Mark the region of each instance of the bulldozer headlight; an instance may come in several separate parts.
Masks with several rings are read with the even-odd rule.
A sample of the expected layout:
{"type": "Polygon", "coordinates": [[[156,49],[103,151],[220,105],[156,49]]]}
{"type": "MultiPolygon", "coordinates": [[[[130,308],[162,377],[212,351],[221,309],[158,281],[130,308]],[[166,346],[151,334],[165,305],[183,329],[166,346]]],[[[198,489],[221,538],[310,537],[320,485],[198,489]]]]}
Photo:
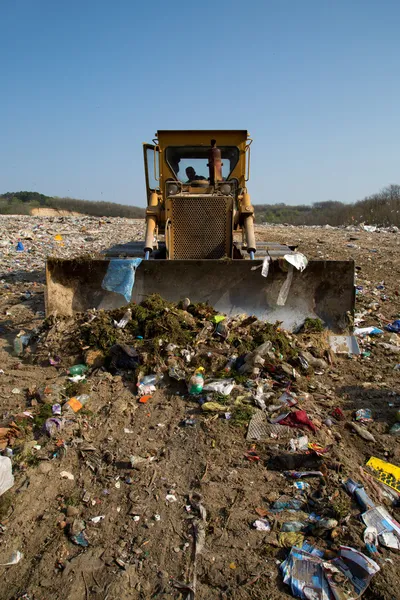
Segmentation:
{"type": "Polygon", "coordinates": [[[224,195],[228,195],[231,193],[232,189],[232,185],[228,183],[222,183],[224,184],[220,185],[219,189],[224,195]]]}
{"type": "Polygon", "coordinates": [[[167,184],[167,196],[169,196],[176,195],[179,191],[179,186],[177,183],[173,182],[167,184]]]}

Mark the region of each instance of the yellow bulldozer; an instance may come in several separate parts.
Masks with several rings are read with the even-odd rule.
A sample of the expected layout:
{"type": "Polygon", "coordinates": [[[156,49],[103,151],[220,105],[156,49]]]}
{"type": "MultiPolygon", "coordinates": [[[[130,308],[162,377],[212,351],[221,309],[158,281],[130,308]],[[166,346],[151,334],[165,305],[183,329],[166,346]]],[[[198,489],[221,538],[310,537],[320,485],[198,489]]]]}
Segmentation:
{"type": "Polygon", "coordinates": [[[192,303],[206,302],[222,313],[229,315],[248,314],[270,322],[280,321],[287,329],[296,329],[308,318],[318,318],[333,331],[343,330],[354,307],[354,263],[350,261],[307,260],[293,245],[263,242],[256,243],[254,228],[254,211],[247,188],[250,172],[250,148],[252,141],[246,130],[160,130],[151,144],[143,144],[147,196],[145,242],[126,242],[109,249],[99,258],[63,260],[48,257],[46,267],[46,314],[70,315],[88,309],[112,309],[143,300],[149,294],[158,293],[170,302],[189,298],[192,303]]]}

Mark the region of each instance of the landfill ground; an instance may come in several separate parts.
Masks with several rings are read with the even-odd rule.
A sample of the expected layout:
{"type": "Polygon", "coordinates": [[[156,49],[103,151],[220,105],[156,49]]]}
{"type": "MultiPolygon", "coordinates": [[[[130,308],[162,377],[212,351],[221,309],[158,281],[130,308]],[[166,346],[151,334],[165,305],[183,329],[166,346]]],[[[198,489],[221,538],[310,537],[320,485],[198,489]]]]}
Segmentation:
{"type": "MultiPolygon", "coordinates": [[[[144,223],[138,220],[40,216],[36,217],[0,217],[0,354],[1,434],[5,434],[13,465],[15,485],[0,497],[0,564],[8,563],[15,552],[23,553],[15,565],[0,567],[0,600],[95,600],[196,598],[200,600],[281,600],[293,597],[288,586],[283,583],[279,566],[289,553],[280,530],[282,522],[305,519],[310,512],[338,521],[334,529],[304,536],[316,547],[334,552],[342,543],[366,553],[359,507],[343,488],[342,481],[350,477],[361,483],[376,504],[384,504],[394,518],[400,521],[400,508],[390,504],[365,466],[371,455],[400,466],[400,437],[390,434],[400,402],[400,335],[388,332],[359,340],[362,356],[336,355],[326,349],[326,333],[302,333],[285,336],[296,378],[282,369],[283,357],[274,347],[275,360],[266,378],[273,382],[274,402],[286,388],[297,393],[300,409],[305,411],[317,430],[288,428],[291,439],[302,435],[328,449],[323,458],[310,454],[310,470],[320,470],[324,476],[305,479],[311,486],[302,493],[294,489],[294,480],[283,476],[283,471],[297,466],[279,466],[279,456],[289,454],[289,438],[252,443],[245,439],[254,403],[242,398],[252,390],[240,379],[231,406],[226,398],[212,399],[226,404],[227,415],[203,410],[195,396],[188,396],[186,382],[168,378],[166,354],[149,355],[146,339],[138,349],[140,364],[150,373],[158,359],[165,372],[164,382],[146,403],[139,403],[134,370],[118,365],[98,366],[88,354],[91,342],[78,353],[78,340],[90,319],[51,321],[44,325],[44,262],[47,254],[70,257],[99,251],[117,243],[143,239],[144,223]],[[83,391],[90,400],[57,435],[50,437],[42,430],[51,406],[83,391]],[[351,427],[356,409],[371,408],[373,420],[364,427],[376,441],[363,440],[351,427]],[[271,505],[280,498],[305,500],[302,513],[271,513],[271,505]],[[86,358],[91,367],[84,382],[75,387],[68,378],[68,368],[86,358]],[[303,349],[326,362],[317,367],[302,369],[295,356],[303,349]],[[19,334],[35,334],[21,356],[15,356],[14,339],[19,334]],[[271,532],[259,531],[252,524],[264,514],[271,526],[271,532]],[[335,407],[343,410],[343,420],[330,416],[335,407]],[[24,251],[15,251],[18,241],[23,243],[24,251]]],[[[357,271],[356,313],[365,312],[359,327],[375,326],[382,329],[400,316],[400,233],[386,231],[368,232],[356,227],[348,229],[256,226],[258,240],[295,243],[309,259],[354,259],[357,271]]],[[[363,596],[366,600],[394,600],[400,598],[400,552],[380,546],[373,558],[380,567],[363,596]]],[[[206,327],[201,346],[211,352],[204,376],[212,378],[235,350],[206,327]]],[[[190,374],[199,363],[187,364],[180,354],[177,362],[190,374]]],[[[176,353],[186,346],[179,340],[176,353]]]]}

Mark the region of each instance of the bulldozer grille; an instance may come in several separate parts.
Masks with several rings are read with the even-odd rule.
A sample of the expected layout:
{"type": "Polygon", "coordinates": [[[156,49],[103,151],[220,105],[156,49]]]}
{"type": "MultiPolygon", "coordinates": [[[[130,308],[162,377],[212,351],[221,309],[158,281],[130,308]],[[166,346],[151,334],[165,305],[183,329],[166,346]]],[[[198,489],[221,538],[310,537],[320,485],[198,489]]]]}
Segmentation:
{"type": "Polygon", "coordinates": [[[219,259],[225,257],[231,257],[232,252],[233,202],[232,197],[217,196],[209,197],[177,197],[169,198],[171,221],[169,257],[173,259],[219,259]]]}

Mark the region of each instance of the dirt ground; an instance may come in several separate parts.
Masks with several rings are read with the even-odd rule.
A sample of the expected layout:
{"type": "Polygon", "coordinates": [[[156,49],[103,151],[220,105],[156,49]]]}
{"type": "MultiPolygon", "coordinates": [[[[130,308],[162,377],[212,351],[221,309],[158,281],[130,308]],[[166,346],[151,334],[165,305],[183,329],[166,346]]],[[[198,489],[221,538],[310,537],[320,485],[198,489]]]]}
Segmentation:
{"type": "MultiPolygon", "coordinates": [[[[133,380],[98,369],[91,373],[86,384],[90,399],[58,444],[38,432],[23,411],[37,418],[42,405],[30,399],[29,389],[49,386],[66,397],[66,370],[42,361],[36,364],[33,354],[18,358],[13,351],[13,339],[23,329],[27,334],[42,325],[44,317],[44,272],[4,273],[0,286],[0,361],[1,427],[14,420],[24,431],[15,444],[14,487],[0,498],[0,563],[6,563],[17,549],[24,555],[18,564],[0,568],[0,600],[97,600],[191,598],[187,583],[196,581],[195,599],[281,600],[293,597],[282,581],[279,565],[290,550],[279,546],[277,536],[282,520],[298,520],[299,514],[266,514],[273,528],[269,534],[255,529],[251,524],[259,517],[256,509],[266,509],[281,496],[295,497],[294,483],[269,466],[270,457],[286,449],[274,441],[252,445],[246,441],[247,426],[200,412],[199,405],[187,396],[184,381],[156,392],[147,404],[138,403],[133,380]],[[73,544],[66,532],[83,520],[88,547],[73,544]],[[196,559],[193,549],[199,530],[205,535],[204,549],[196,559]],[[133,469],[130,457],[137,455],[148,459],[133,469]],[[253,463],[244,456],[252,449],[261,459],[253,463]],[[182,426],[183,419],[194,418],[194,426],[182,426]],[[73,480],[60,477],[65,470],[74,476],[73,480]],[[94,523],[92,517],[105,517],[94,523]]],[[[363,483],[369,495],[377,502],[379,493],[363,475],[362,468],[372,455],[400,466],[400,438],[387,433],[400,407],[400,354],[379,345],[393,334],[386,333],[363,343],[364,356],[337,358],[326,372],[302,377],[301,388],[314,396],[302,406],[318,426],[315,434],[307,431],[310,441],[331,445],[325,479],[310,478],[306,510],[338,519],[335,539],[325,535],[309,538],[318,547],[333,550],[342,543],[365,552],[359,506],[344,492],[341,481],[349,476],[363,483]],[[356,409],[371,408],[375,420],[367,427],[377,441],[364,441],[348,426],[356,409]],[[324,422],[334,408],[341,407],[346,418],[328,427],[324,422]]],[[[296,243],[308,258],[355,259],[358,287],[356,312],[365,311],[363,326],[382,327],[400,316],[400,234],[329,229],[257,226],[258,240],[296,243]]],[[[394,600],[400,598],[400,553],[380,547],[376,560],[381,568],[363,597],[367,600],[394,600]]],[[[390,513],[399,520],[400,508],[389,506],[390,513]]]]}
{"type": "Polygon", "coordinates": [[[80,216],[80,213],[73,211],[64,210],[60,209],[46,208],[34,208],[30,211],[32,216],[50,217],[59,216],[80,216]]]}

